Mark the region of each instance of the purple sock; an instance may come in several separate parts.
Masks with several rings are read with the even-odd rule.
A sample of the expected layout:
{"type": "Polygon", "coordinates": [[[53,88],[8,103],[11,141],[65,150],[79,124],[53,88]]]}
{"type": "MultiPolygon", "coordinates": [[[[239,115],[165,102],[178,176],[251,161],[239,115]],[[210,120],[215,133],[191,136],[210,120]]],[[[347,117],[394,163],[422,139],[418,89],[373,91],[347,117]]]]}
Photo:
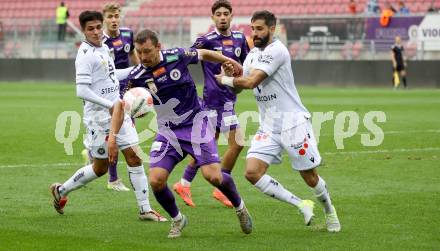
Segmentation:
{"type": "Polygon", "coordinates": [[[238,207],[240,205],[241,199],[239,193],[238,193],[234,182],[232,178],[229,174],[222,172],[223,181],[222,182],[217,188],[229,199],[234,207],[238,207]]]}
{"type": "Polygon", "coordinates": [[[230,170],[223,168],[222,167],[221,172],[231,175],[231,170],[230,170]]]}
{"type": "Polygon", "coordinates": [[[108,170],[109,172],[109,182],[113,182],[117,180],[118,178],[117,171],[117,167],[118,157],[116,157],[116,159],[114,163],[110,163],[109,166],[108,170]]]}
{"type": "Polygon", "coordinates": [[[196,175],[198,170],[199,169],[193,166],[188,165],[185,169],[184,171],[183,178],[188,181],[191,182],[192,182],[196,175]]]}
{"type": "Polygon", "coordinates": [[[176,217],[178,215],[179,211],[175,202],[175,199],[171,191],[171,189],[170,191],[167,185],[163,190],[157,192],[153,191],[153,193],[155,197],[158,202],[172,218],[176,217]]]}

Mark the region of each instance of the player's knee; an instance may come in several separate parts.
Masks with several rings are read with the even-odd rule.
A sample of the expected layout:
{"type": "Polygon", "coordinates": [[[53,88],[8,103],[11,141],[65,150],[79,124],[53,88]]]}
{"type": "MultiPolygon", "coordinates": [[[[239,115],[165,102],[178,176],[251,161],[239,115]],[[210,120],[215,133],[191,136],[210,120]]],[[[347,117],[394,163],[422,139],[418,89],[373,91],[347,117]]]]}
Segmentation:
{"type": "Polygon", "coordinates": [[[319,177],[315,169],[310,169],[312,170],[300,171],[301,175],[303,178],[306,184],[310,187],[315,187],[317,184],[319,180],[319,177]]]}
{"type": "Polygon", "coordinates": [[[163,189],[166,185],[166,178],[159,175],[150,174],[149,179],[149,183],[153,191],[159,191],[163,189]]]}
{"type": "Polygon", "coordinates": [[[230,147],[229,145],[229,149],[238,155],[241,152],[244,147],[243,145],[239,145],[238,143],[233,143],[230,147]]]}
{"type": "Polygon", "coordinates": [[[126,161],[129,166],[134,167],[142,165],[142,159],[140,158],[135,154],[128,156],[128,158],[126,158],[126,161]]]}
{"type": "Polygon", "coordinates": [[[222,180],[221,175],[221,173],[216,174],[210,173],[211,174],[204,175],[205,179],[211,184],[215,186],[216,186],[220,185],[222,180]]]}
{"type": "Polygon", "coordinates": [[[93,169],[96,175],[96,176],[100,177],[107,173],[108,169],[109,168],[99,167],[94,167],[93,169]]]}
{"type": "Polygon", "coordinates": [[[253,184],[257,183],[260,178],[261,178],[262,174],[259,173],[256,169],[250,168],[246,168],[245,173],[245,177],[249,182],[253,184]]]}

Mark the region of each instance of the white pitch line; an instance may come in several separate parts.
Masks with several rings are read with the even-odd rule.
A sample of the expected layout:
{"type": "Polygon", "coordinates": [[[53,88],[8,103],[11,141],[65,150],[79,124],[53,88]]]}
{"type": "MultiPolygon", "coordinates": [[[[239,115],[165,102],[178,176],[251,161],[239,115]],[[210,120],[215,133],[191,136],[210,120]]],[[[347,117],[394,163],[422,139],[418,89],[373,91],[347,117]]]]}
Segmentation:
{"type": "Polygon", "coordinates": [[[393,149],[387,150],[389,149],[380,150],[360,151],[350,151],[330,152],[325,152],[321,154],[325,155],[329,155],[346,154],[365,154],[384,153],[394,153],[405,152],[424,151],[440,151],[440,148],[435,147],[431,147],[429,148],[420,148],[400,149],[393,149]]]}
{"type": "MultiPolygon", "coordinates": [[[[321,155],[335,155],[342,154],[340,155],[349,154],[364,154],[387,153],[391,153],[410,152],[433,151],[440,151],[440,147],[431,147],[429,148],[424,148],[392,149],[362,151],[350,151],[328,152],[322,152],[321,155]]],[[[29,168],[34,167],[38,167],[42,166],[49,167],[78,167],[84,164],[82,163],[73,163],[67,162],[65,163],[60,163],[26,164],[4,165],[0,165],[0,169],[6,168],[29,167],[29,168]]],[[[118,162],[118,165],[124,164],[126,162],[118,162]]],[[[246,157],[245,155],[240,158],[245,159],[246,157]]]]}

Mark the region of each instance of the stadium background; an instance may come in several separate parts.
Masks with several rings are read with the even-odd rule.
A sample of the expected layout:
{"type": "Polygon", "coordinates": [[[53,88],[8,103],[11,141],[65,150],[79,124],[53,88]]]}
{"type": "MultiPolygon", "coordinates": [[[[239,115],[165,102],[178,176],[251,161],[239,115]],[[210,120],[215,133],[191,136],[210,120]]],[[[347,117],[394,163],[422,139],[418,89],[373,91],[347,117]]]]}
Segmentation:
{"type": "MultiPolygon", "coordinates": [[[[379,16],[365,13],[366,0],[356,1],[358,12],[355,16],[349,12],[346,0],[232,0],[235,15],[233,27],[248,34],[250,16],[254,10],[267,8],[279,16],[278,36],[286,44],[291,54],[296,82],[304,104],[313,112],[333,112],[354,111],[360,115],[359,131],[344,142],[345,150],[337,149],[334,140],[335,128],[333,119],[323,124],[319,146],[325,162],[320,172],[327,180],[344,228],[337,236],[326,233],[322,213],[318,207],[316,224],[311,228],[304,227],[298,214],[289,206],[265,197],[243,179],[245,147],[233,173],[238,186],[255,220],[255,232],[246,238],[239,233],[236,217],[209,197],[210,188],[200,176],[195,179],[193,193],[197,208],[189,209],[177,198],[180,207],[189,217],[190,223],[181,240],[171,241],[165,239],[169,224],[156,225],[138,222],[132,193],[116,193],[104,190],[107,181],[103,178],[72,194],[65,216],[59,217],[53,210],[47,188],[50,183],[63,180],[81,165],[82,139],[74,141],[74,155],[66,155],[62,144],[56,141],[54,134],[58,115],[64,111],[82,112],[81,102],[75,97],[74,76],[74,58],[81,39],[77,17],[83,9],[99,10],[106,1],[65,0],[71,14],[66,42],[58,42],[54,14],[59,1],[47,0],[0,0],[0,250],[220,250],[411,250],[437,250],[440,246],[439,231],[440,179],[438,162],[440,154],[440,73],[438,69],[440,54],[440,13],[425,13],[431,6],[439,10],[440,1],[405,0],[411,15],[395,15],[388,27],[379,27],[379,16]],[[402,35],[409,60],[409,91],[392,91],[390,49],[395,35],[402,35]],[[368,132],[362,124],[362,119],[368,111],[385,111],[387,123],[378,123],[384,132],[384,142],[380,146],[368,147],[361,145],[361,134],[368,132]]],[[[196,0],[180,1],[165,0],[137,1],[119,1],[123,6],[123,24],[135,30],[151,28],[157,31],[166,48],[191,45],[195,35],[209,31],[211,24],[209,17],[211,1],[196,0]]],[[[301,197],[312,198],[312,194],[295,172],[291,171],[284,157],[284,164],[271,168],[269,173],[301,197]]],[[[251,92],[242,92],[237,105],[238,114],[257,110],[251,92]]],[[[143,138],[153,116],[149,116],[137,124],[143,138]]],[[[255,132],[256,123],[249,119],[246,128],[248,140],[255,132]]],[[[199,66],[193,66],[192,70],[197,83],[204,83],[199,66]]],[[[169,181],[174,182],[181,176],[183,164],[178,166],[169,181]]],[[[122,163],[118,170],[126,182],[125,167],[122,163]]],[[[147,153],[152,139],[141,143],[147,153]]],[[[159,207],[150,193],[150,199],[155,207],[159,207]]],[[[390,1],[395,7],[398,1],[390,1]]]]}

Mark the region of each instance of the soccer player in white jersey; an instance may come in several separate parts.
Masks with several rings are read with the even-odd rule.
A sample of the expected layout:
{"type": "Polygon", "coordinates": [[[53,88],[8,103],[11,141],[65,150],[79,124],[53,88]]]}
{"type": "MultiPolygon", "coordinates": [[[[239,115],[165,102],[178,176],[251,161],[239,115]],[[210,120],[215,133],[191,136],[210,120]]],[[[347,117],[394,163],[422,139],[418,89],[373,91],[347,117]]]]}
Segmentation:
{"type": "MultiPolygon", "coordinates": [[[[80,14],[79,19],[85,39],[79,48],[75,63],[76,73],[76,86],[77,96],[84,100],[84,116],[83,120],[87,130],[87,137],[86,144],[93,158],[92,164],[82,167],[70,178],[63,184],[55,183],[51,185],[50,189],[54,199],[53,206],[58,213],[63,214],[68,194],[105,174],[108,170],[109,163],[107,141],[109,133],[113,106],[119,99],[119,80],[127,77],[132,68],[116,70],[107,46],[102,43],[103,31],[103,17],[101,13],[94,11],[85,11],[80,14]]],[[[126,160],[130,179],[139,208],[139,220],[168,221],[151,208],[148,196],[148,188],[147,179],[141,159],[137,155],[138,134],[130,118],[126,115],[117,142],[126,160]]]]}
{"type": "Polygon", "coordinates": [[[253,89],[260,113],[260,127],[252,142],[247,155],[245,177],[258,189],[269,196],[296,206],[304,216],[305,224],[309,225],[314,215],[313,213],[314,203],[309,200],[302,200],[283,187],[279,182],[266,173],[270,164],[281,162],[281,154],[284,149],[288,154],[293,168],[299,172],[309,187],[314,191],[315,195],[324,208],[326,217],[327,231],[332,232],[340,232],[341,226],[336,211],[333,205],[324,179],[319,176],[316,169],[320,165],[321,159],[313,132],[310,120],[311,115],[304,106],[301,101],[295,86],[288,49],[278,40],[273,38],[276,25],[276,17],[270,12],[265,10],[255,12],[251,20],[252,35],[255,46],[247,56],[243,66],[243,77],[230,77],[222,75],[216,76],[218,82],[233,88],[246,89],[253,89]]]}

